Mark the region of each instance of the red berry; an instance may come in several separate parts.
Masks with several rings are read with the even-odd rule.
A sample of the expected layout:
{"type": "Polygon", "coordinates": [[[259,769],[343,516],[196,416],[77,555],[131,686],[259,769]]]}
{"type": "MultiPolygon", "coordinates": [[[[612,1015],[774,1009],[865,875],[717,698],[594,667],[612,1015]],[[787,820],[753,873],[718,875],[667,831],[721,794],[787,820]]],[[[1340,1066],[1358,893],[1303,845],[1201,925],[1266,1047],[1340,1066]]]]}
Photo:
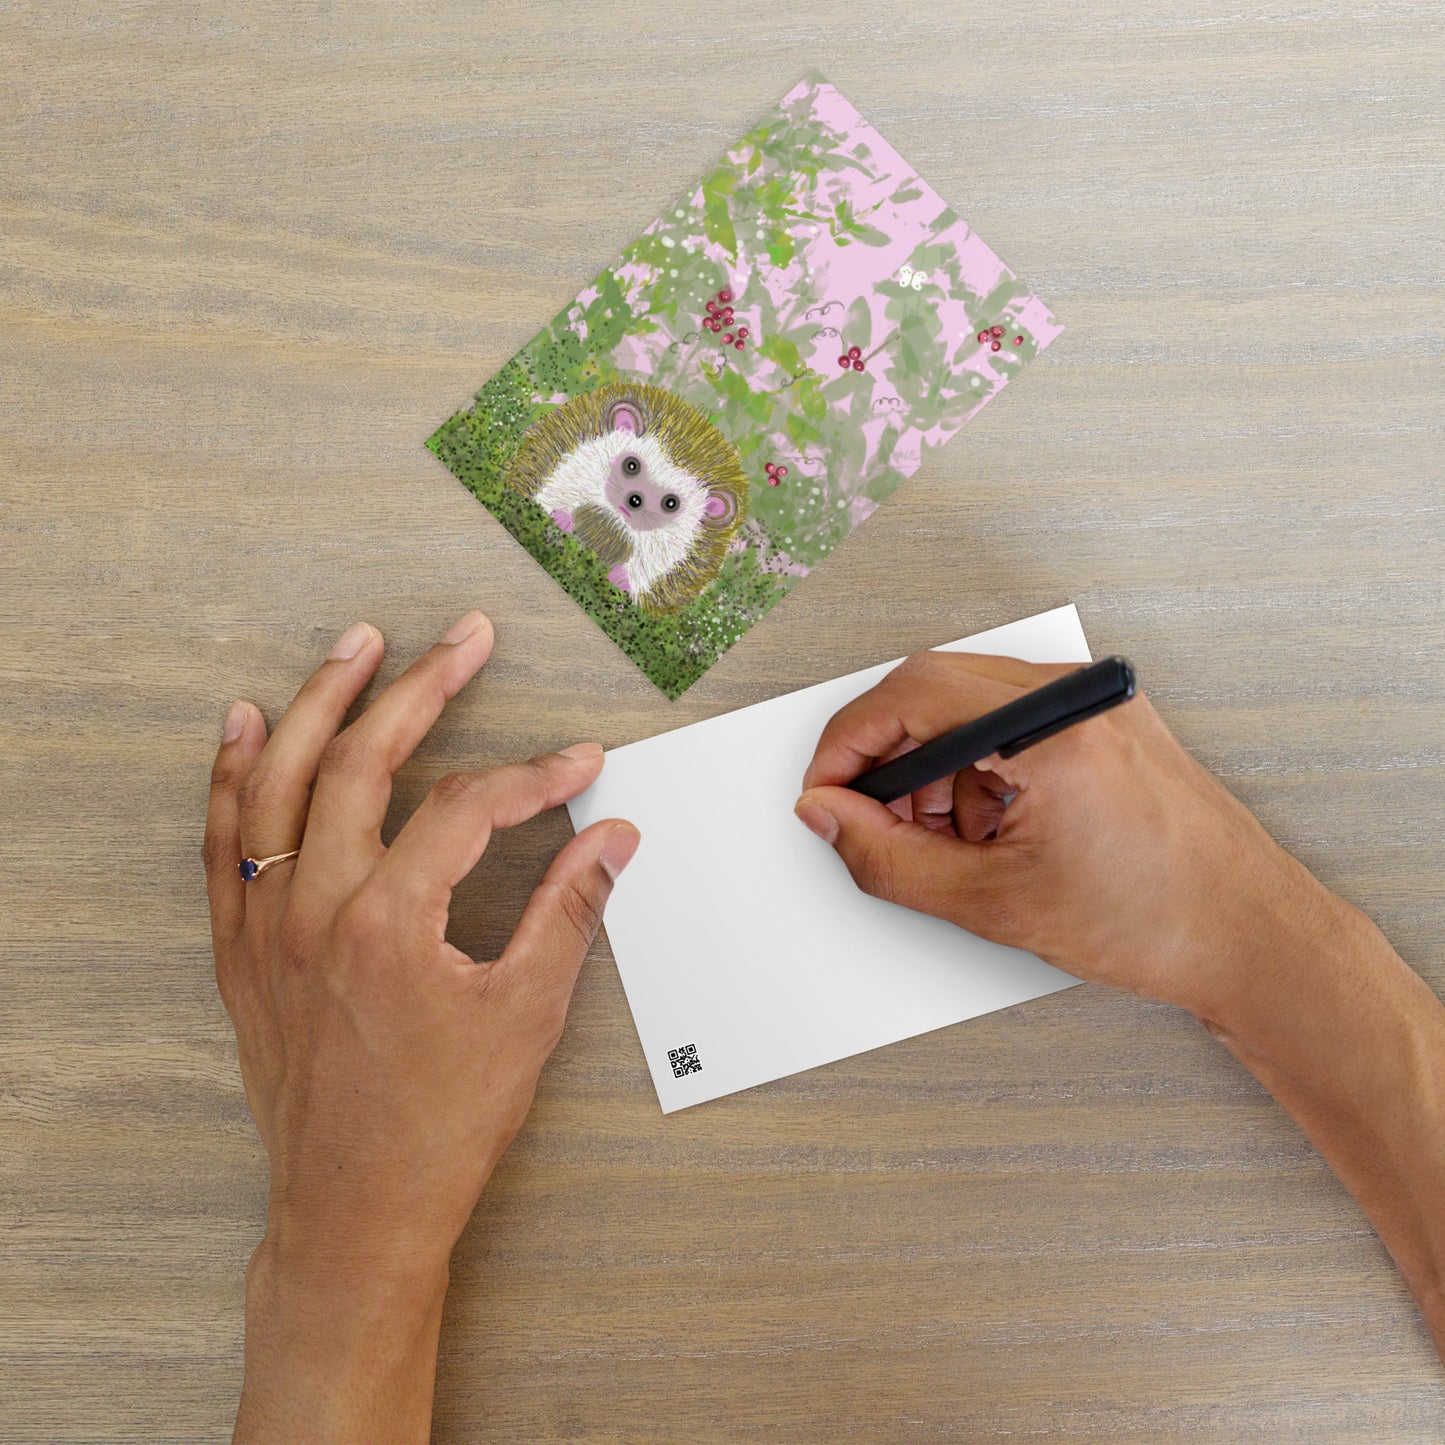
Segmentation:
{"type": "Polygon", "coordinates": [[[706,309],[709,315],[716,314],[719,308],[716,302],[710,299],[706,304],[706,309]]]}
{"type": "Polygon", "coordinates": [[[1003,328],[996,326],[990,329],[990,335],[995,338],[1000,338],[1003,334],[1003,328]]]}
{"type": "Polygon", "coordinates": [[[990,333],[986,330],[978,332],[977,339],[978,343],[983,344],[987,342],[990,338],[990,333]]]}
{"type": "Polygon", "coordinates": [[[1013,337],[1013,345],[1018,346],[1022,345],[1024,339],[1021,335],[1013,337]]]}
{"type": "Polygon", "coordinates": [[[737,340],[734,344],[736,350],[740,351],[745,349],[745,344],[743,340],[737,340]]]}
{"type": "Polygon", "coordinates": [[[864,362],[860,359],[854,359],[851,363],[854,370],[860,372],[865,370],[864,362]]]}
{"type": "Polygon", "coordinates": [[[838,357],[839,364],[842,369],[848,369],[851,364],[850,358],[845,355],[838,357]]]}
{"type": "Polygon", "coordinates": [[[722,335],[722,341],[724,345],[732,344],[734,340],[733,334],[729,332],[722,335]]]}
{"type": "Polygon", "coordinates": [[[990,351],[997,352],[1001,350],[1001,342],[996,340],[991,343],[990,351]]]}
{"type": "Polygon", "coordinates": [[[861,356],[861,349],[855,346],[848,349],[848,355],[850,359],[855,360],[861,356]]]}
{"type": "Polygon", "coordinates": [[[779,485],[779,478],[775,475],[771,475],[768,480],[768,485],[773,486],[779,485]]]}
{"type": "Polygon", "coordinates": [[[737,333],[738,338],[745,340],[749,334],[749,328],[745,326],[738,328],[737,333]]]}
{"type": "Polygon", "coordinates": [[[730,289],[724,288],[719,291],[717,298],[719,302],[726,303],[734,299],[733,294],[730,289]]]}
{"type": "Polygon", "coordinates": [[[776,477],[781,478],[787,475],[788,469],[785,465],[776,467],[776,477]]]}

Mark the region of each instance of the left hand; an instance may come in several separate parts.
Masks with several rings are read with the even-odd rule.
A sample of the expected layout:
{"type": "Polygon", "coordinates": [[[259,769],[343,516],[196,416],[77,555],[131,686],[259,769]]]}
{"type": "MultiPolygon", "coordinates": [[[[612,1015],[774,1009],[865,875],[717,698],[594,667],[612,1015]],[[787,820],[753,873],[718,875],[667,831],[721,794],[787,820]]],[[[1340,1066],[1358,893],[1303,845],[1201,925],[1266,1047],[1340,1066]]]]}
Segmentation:
{"type": "MultiPolygon", "coordinates": [[[[638,847],[637,829],[615,818],[592,825],[560,849],[498,959],[477,963],[446,941],[450,891],[477,865],[493,829],[518,824],[581,793],[602,770],[602,748],[592,743],[485,772],[451,774],[439,782],[387,848],[380,838],[395,772],[492,650],[492,625],[473,612],[419,659],[351,726],[336,730],[381,661],[382,637],[363,623],[350,630],[300,692],[269,738],[259,710],[243,702],[233,706],[213,774],[204,848],[218,983],[237,1035],[243,1083],[272,1170],[267,1230],[249,1281],[247,1395],[262,1391],[261,1414],[286,1433],[273,1390],[262,1389],[283,1364],[253,1350],[284,1355],[293,1405],[319,1384],[293,1378],[313,1329],[343,1337],[352,1321],[369,1330],[354,1352],[316,1372],[335,1382],[355,1365],[379,1378],[388,1365],[363,1359],[377,1310],[394,1320],[418,1306],[410,1328],[439,1311],[449,1256],[493,1168],[525,1119],[543,1063],[560,1037],[575,978],[596,932],[613,882],[638,847]],[[245,884],[237,863],[295,849],[301,853],[245,884]]],[[[327,1400],[307,1397],[311,1439],[324,1435],[327,1400]]]]}

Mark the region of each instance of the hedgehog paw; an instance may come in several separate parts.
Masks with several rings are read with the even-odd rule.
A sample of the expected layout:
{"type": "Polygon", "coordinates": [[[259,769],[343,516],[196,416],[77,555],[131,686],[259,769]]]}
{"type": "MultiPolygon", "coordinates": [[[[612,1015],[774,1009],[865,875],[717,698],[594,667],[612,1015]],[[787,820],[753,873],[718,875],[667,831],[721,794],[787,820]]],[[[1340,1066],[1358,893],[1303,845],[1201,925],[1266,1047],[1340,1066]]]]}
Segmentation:
{"type": "Polygon", "coordinates": [[[632,589],[631,581],[625,564],[617,564],[608,573],[608,580],[613,586],[626,593],[631,593],[632,589]]]}
{"type": "Polygon", "coordinates": [[[565,532],[572,532],[574,525],[573,515],[569,510],[558,508],[550,513],[551,519],[558,528],[565,532]]]}

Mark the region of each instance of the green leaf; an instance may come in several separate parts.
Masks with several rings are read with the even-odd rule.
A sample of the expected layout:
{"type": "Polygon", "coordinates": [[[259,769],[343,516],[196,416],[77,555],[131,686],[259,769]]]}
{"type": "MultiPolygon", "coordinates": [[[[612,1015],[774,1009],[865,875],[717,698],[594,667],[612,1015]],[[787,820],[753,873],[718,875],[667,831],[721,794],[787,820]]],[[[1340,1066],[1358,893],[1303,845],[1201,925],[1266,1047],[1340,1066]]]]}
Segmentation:
{"type": "Polygon", "coordinates": [[[860,221],[855,224],[851,231],[852,235],[866,245],[876,247],[885,246],[891,243],[892,238],[880,229],[869,224],[860,221]]]}
{"type": "Polygon", "coordinates": [[[771,262],[777,266],[786,266],[793,258],[795,251],[795,240],[790,230],[782,229],[771,232],[767,241],[767,248],[771,262]]]}
{"type": "Polygon", "coordinates": [[[802,413],[794,411],[788,413],[785,423],[785,429],[789,437],[801,452],[809,443],[818,443],[821,439],[821,432],[818,426],[811,422],[802,413]]]}
{"type": "Polygon", "coordinates": [[[704,232],[708,239],[720,247],[733,259],[737,258],[737,241],[726,196],[708,190],[705,194],[704,213],[704,232]]]}
{"type": "Polygon", "coordinates": [[[803,369],[802,357],[797,344],[785,337],[771,336],[763,341],[758,348],[759,354],[776,364],[791,377],[803,369]]]}
{"type": "Polygon", "coordinates": [[[733,193],[737,184],[738,176],[734,168],[726,164],[720,164],[702,181],[702,188],[705,193],[727,196],[733,193]]]}
{"type": "Polygon", "coordinates": [[[822,168],[834,171],[841,171],[849,169],[857,170],[874,179],[876,174],[867,166],[850,156],[837,150],[830,150],[818,156],[818,163],[822,168]]]}

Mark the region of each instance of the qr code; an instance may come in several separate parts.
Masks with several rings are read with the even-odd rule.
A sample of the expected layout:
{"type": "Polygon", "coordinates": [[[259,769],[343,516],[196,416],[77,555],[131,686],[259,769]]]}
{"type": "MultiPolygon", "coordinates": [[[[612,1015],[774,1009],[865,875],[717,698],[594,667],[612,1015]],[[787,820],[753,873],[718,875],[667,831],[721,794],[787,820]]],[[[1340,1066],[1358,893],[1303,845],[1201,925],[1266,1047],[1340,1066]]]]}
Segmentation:
{"type": "Polygon", "coordinates": [[[689,1044],[680,1048],[668,1050],[668,1056],[675,1078],[682,1078],[688,1075],[702,1071],[702,1065],[697,1053],[696,1044],[689,1044]]]}

